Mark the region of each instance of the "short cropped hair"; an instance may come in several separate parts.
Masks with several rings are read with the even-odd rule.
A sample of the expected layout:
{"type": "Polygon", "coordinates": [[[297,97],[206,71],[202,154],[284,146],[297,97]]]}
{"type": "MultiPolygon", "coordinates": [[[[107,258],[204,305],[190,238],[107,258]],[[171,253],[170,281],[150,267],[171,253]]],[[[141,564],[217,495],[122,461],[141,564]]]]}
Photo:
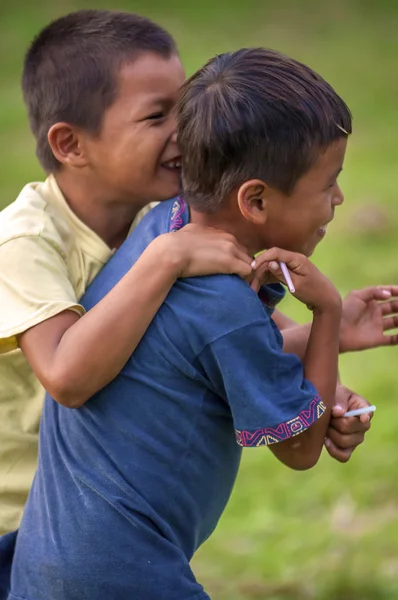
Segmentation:
{"type": "Polygon", "coordinates": [[[177,111],[178,129],[178,141],[182,155],[182,177],[184,198],[198,210],[204,212],[214,212],[233,189],[250,179],[259,178],[269,185],[287,194],[292,192],[297,182],[315,163],[320,151],[339,138],[352,132],[352,119],[348,107],[325,80],[307,66],[275,51],[261,48],[252,48],[222,54],[213,58],[184,83],[177,111]]]}
{"type": "Polygon", "coordinates": [[[43,168],[49,172],[57,171],[60,164],[54,156],[48,143],[47,134],[53,124],[63,121],[76,125],[96,135],[100,130],[105,111],[117,97],[117,74],[124,61],[133,60],[143,53],[151,52],[167,58],[177,52],[175,42],[169,33],[148,19],[132,13],[102,10],[81,10],[62,17],[49,24],[37,35],[26,54],[22,79],[22,89],[32,131],[36,139],[36,153],[43,168]]]}

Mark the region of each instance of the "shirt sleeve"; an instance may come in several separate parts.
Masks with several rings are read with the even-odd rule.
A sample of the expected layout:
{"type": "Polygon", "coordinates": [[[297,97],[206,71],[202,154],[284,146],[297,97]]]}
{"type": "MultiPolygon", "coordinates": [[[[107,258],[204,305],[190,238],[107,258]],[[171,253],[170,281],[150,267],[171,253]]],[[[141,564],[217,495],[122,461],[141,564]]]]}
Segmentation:
{"type": "Polygon", "coordinates": [[[11,239],[0,246],[0,354],[16,347],[16,336],[33,326],[65,310],[72,310],[83,316],[85,310],[78,302],[72,285],[70,281],[66,262],[60,251],[38,235],[11,239]]]}
{"type": "Polygon", "coordinates": [[[282,337],[271,319],[265,317],[262,321],[245,326],[225,335],[208,345],[201,353],[200,360],[206,373],[215,389],[216,393],[227,401],[231,409],[237,441],[240,446],[259,446],[268,445],[284,441],[303,432],[322,416],[326,408],[312,383],[304,378],[302,363],[296,355],[284,353],[282,349],[282,337]]]}

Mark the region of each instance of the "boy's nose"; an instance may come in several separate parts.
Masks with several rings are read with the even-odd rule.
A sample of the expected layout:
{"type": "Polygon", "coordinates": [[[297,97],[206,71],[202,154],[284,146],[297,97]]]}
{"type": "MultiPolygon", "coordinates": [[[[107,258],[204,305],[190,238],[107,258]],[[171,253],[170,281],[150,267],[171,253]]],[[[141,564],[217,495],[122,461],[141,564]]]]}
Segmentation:
{"type": "Polygon", "coordinates": [[[336,192],[333,198],[333,205],[336,206],[341,205],[344,201],[344,195],[342,191],[338,185],[336,191],[336,192]]]}

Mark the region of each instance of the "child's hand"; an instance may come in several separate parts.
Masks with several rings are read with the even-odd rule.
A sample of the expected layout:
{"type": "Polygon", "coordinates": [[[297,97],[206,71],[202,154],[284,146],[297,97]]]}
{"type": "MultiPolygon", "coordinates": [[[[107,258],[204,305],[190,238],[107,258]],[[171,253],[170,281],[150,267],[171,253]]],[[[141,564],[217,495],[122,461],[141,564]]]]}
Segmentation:
{"type": "Polygon", "coordinates": [[[277,279],[280,283],[286,283],[281,269],[279,263],[283,260],[289,270],[295,289],[294,296],[311,310],[318,312],[322,312],[330,310],[340,309],[341,305],[341,299],[339,294],[333,285],[304,255],[287,251],[277,248],[273,248],[263,252],[261,255],[256,258],[256,272],[261,270],[264,274],[267,271],[277,279]]]}
{"type": "Polygon", "coordinates": [[[246,279],[250,284],[251,288],[257,293],[259,293],[261,287],[268,284],[273,283],[279,283],[279,279],[269,270],[267,261],[264,262],[262,258],[263,254],[261,254],[252,262],[253,272],[251,277],[246,279]]]}
{"type": "Polygon", "coordinates": [[[215,274],[235,274],[247,279],[252,273],[251,265],[253,258],[248,255],[244,247],[238,243],[234,236],[224,231],[193,224],[189,224],[178,231],[162,236],[167,245],[164,251],[173,253],[177,261],[177,277],[190,277],[215,274]]]}
{"type": "Polygon", "coordinates": [[[341,352],[360,350],[382,346],[398,344],[398,334],[385,335],[385,332],[398,327],[398,286],[378,286],[350,292],[343,302],[343,311],[341,324],[340,347],[341,352]]]}
{"type": "Polygon", "coordinates": [[[373,416],[372,413],[363,414],[357,417],[346,417],[342,416],[348,411],[366,407],[370,404],[362,397],[339,383],[336,390],[335,405],[332,411],[332,416],[326,438],[325,443],[326,448],[331,457],[341,462],[347,462],[350,458],[352,453],[364,440],[365,433],[370,429],[370,422],[373,416]]]}

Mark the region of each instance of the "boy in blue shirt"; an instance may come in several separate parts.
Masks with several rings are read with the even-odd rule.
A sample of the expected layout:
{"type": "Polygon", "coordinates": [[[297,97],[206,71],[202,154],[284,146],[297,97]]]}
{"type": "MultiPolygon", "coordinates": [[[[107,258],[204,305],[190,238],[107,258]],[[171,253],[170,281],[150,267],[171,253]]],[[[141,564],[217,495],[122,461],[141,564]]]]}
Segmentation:
{"type": "Polygon", "coordinates": [[[95,280],[82,302],[87,311],[114,287],[155,237],[195,222],[233,233],[253,254],[266,247],[262,260],[276,281],[283,279],[278,262],[283,260],[290,270],[298,299],[308,305],[314,315],[304,363],[295,355],[282,353],[282,338],[272,319],[272,310],[284,294],[280,284],[270,285],[262,302],[246,282],[234,275],[178,279],[121,374],[79,410],[72,411],[47,398],[42,421],[39,466],[18,535],[12,572],[10,600],[88,600],[139,598],[147,600],[204,600],[208,597],[192,574],[188,563],[198,546],[211,534],[229,498],[238,468],[242,446],[269,446],[279,460],[295,469],[307,469],[316,464],[322,449],[336,390],[341,298],[333,286],[307,259],[325,233],[325,228],[343,199],[336,180],[342,166],[352,118],[345,104],[323,80],[304,65],[274,52],[258,49],[217,56],[185,84],[179,107],[179,141],[182,149],[185,199],[164,202],[148,214],[95,280]]]}

